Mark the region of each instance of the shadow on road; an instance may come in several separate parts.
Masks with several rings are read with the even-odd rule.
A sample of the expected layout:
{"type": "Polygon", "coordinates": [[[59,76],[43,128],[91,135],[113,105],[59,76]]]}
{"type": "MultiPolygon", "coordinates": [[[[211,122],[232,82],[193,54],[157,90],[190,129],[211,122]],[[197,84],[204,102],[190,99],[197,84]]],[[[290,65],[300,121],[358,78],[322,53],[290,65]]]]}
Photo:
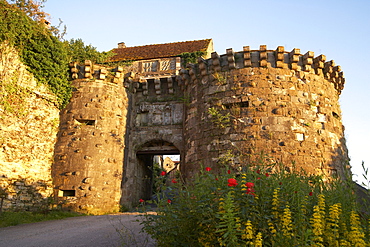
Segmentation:
{"type": "Polygon", "coordinates": [[[154,240],[150,236],[145,233],[141,232],[142,227],[140,221],[141,216],[137,213],[122,213],[120,214],[93,216],[85,216],[69,218],[61,220],[50,221],[34,223],[8,227],[4,228],[0,228],[0,247],[18,247],[20,246],[29,247],[106,247],[126,246],[141,247],[151,247],[156,246],[154,240]]]}

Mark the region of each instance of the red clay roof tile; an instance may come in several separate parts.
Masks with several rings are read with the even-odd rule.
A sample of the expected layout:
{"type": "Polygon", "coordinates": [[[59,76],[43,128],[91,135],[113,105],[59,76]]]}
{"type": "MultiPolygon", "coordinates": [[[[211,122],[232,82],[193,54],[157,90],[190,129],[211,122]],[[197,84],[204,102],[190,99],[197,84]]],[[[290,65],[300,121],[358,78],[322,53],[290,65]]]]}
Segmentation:
{"type": "Polygon", "coordinates": [[[212,39],[207,39],[201,40],[190,41],[171,43],[159,44],[140,46],[121,48],[116,48],[112,50],[115,54],[111,59],[112,63],[113,62],[132,60],[141,60],[159,58],[172,57],[180,55],[181,53],[190,52],[188,53],[199,51],[206,51],[212,39]]]}

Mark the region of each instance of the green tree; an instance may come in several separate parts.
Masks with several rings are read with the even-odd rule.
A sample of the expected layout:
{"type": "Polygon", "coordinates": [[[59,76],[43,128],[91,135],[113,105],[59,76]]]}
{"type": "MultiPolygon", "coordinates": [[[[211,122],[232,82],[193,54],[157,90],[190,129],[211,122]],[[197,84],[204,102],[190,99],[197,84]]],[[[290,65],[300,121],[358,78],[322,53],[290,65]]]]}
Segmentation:
{"type": "Polygon", "coordinates": [[[90,60],[94,63],[102,63],[107,61],[113,54],[112,52],[101,52],[97,51],[96,47],[94,47],[90,44],[91,45],[85,45],[82,39],[70,39],[72,40],[66,42],[68,46],[68,50],[69,60],[71,62],[76,62],[80,63],[85,61],[86,60],[90,60]]]}
{"type": "Polygon", "coordinates": [[[37,1],[31,0],[10,0],[14,5],[18,7],[21,11],[25,13],[34,20],[36,21],[40,21],[50,15],[48,14],[41,9],[45,6],[42,5],[47,1],[45,0],[41,0],[37,1]]]}

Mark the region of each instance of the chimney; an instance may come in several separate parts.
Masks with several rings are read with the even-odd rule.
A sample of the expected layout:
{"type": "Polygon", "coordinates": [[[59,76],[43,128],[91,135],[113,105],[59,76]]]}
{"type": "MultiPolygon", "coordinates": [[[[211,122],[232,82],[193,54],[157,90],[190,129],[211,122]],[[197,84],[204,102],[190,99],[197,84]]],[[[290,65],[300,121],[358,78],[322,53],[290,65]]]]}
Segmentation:
{"type": "Polygon", "coordinates": [[[126,46],[124,42],[120,42],[119,44],[118,42],[118,48],[126,48],[126,46]]]}

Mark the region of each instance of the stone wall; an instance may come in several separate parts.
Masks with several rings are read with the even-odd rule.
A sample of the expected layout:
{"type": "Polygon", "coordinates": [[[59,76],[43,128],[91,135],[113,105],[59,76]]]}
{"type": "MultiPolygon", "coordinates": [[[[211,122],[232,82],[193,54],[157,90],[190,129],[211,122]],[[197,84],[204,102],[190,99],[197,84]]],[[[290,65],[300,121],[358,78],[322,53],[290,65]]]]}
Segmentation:
{"type": "Polygon", "coordinates": [[[212,59],[206,60],[200,59],[198,64],[182,74],[187,91],[191,98],[185,114],[184,138],[186,142],[184,173],[190,176],[199,169],[199,164],[216,168],[224,162],[231,164],[238,170],[245,166],[255,166],[261,164],[275,164],[282,163],[287,171],[304,169],[308,174],[323,174],[326,178],[337,175],[343,177],[348,170],[348,159],[341,119],[341,113],[338,100],[344,81],[340,67],[334,65],[333,61],[325,62],[325,56],[314,57],[313,51],[302,55],[298,49],[286,53],[283,47],[279,47],[275,50],[268,50],[262,45],[260,50],[252,51],[246,46],[243,52],[235,53],[230,50],[221,57],[216,53],[212,54],[212,59]]]}
{"type": "Polygon", "coordinates": [[[120,187],[122,180],[127,108],[128,100],[122,83],[114,83],[119,80],[123,81],[122,68],[115,68],[114,75],[111,79],[106,70],[101,71],[99,67],[95,67],[88,61],[82,68],[83,78],[73,81],[74,92],[71,101],[61,112],[61,116],[58,137],[58,142],[56,146],[52,173],[54,180],[54,191],[55,199],[64,207],[83,212],[95,214],[101,214],[119,211],[121,195],[120,187]],[[95,71],[99,71],[99,78],[93,78],[95,71]]]}
{"type": "Polygon", "coordinates": [[[3,203],[3,209],[14,209],[31,210],[38,209],[42,206],[47,206],[48,197],[51,196],[52,190],[51,167],[53,156],[54,147],[59,119],[59,111],[55,103],[57,98],[42,85],[38,85],[32,75],[26,70],[25,66],[21,63],[15,50],[3,43],[0,47],[0,134],[0,189],[6,193],[3,203]]]}
{"type": "Polygon", "coordinates": [[[238,171],[251,166],[283,164],[286,171],[303,169],[310,174],[321,174],[328,178],[335,176],[344,177],[349,168],[338,99],[344,84],[343,71],[331,61],[326,61],[325,55],[314,57],[313,51],[301,54],[299,48],[288,52],[282,47],[268,51],[265,45],[258,50],[251,50],[247,46],[240,52],[233,52],[230,48],[223,56],[213,52],[210,59],[199,58],[197,64],[191,64],[171,76],[165,73],[141,74],[118,67],[113,70],[93,65],[88,61],[83,65],[71,64],[71,70],[75,88],[71,102],[61,114],[61,121],[55,153],[53,172],[56,200],[74,210],[91,213],[106,213],[117,210],[120,204],[129,208],[138,204],[139,199],[151,199],[155,174],[153,159],[154,155],[177,154],[181,156],[180,167],[183,177],[190,179],[200,169],[201,165],[211,167],[216,171],[226,165],[238,171]]]}

